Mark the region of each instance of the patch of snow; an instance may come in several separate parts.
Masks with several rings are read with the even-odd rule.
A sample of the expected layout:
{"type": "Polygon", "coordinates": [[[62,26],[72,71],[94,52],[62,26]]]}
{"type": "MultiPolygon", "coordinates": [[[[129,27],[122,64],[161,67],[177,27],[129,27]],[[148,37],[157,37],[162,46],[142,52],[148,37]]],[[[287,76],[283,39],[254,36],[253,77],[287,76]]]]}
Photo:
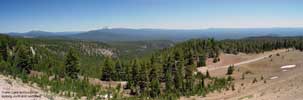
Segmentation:
{"type": "Polygon", "coordinates": [[[296,65],[288,65],[280,67],[281,69],[285,69],[292,68],[296,67],[296,65]]]}
{"type": "Polygon", "coordinates": [[[275,76],[270,78],[271,80],[279,78],[278,76],[275,76]]]}
{"type": "Polygon", "coordinates": [[[36,54],[33,48],[34,47],[30,47],[32,54],[35,55],[36,54]]]}
{"type": "Polygon", "coordinates": [[[99,97],[101,97],[103,99],[112,98],[114,96],[111,95],[106,94],[102,95],[99,95],[99,97]]]}

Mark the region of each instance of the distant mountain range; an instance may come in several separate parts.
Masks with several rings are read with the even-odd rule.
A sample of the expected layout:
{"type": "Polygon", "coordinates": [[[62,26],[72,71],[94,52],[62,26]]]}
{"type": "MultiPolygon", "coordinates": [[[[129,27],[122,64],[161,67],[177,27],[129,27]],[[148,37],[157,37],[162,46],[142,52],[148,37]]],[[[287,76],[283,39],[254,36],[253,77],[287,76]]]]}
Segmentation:
{"type": "Polygon", "coordinates": [[[140,29],[118,28],[113,28],[111,29],[103,29],[95,30],[84,32],[54,32],[36,31],[32,31],[24,33],[8,33],[9,35],[14,36],[19,36],[29,38],[53,38],[76,39],[84,40],[105,41],[132,41],[153,40],[164,40],[181,41],[194,38],[205,38],[226,39],[236,39],[248,37],[263,36],[303,36],[303,28],[220,28],[198,29],[189,30],[169,29],[140,29]]]}
{"type": "Polygon", "coordinates": [[[35,31],[31,31],[24,33],[19,33],[15,32],[7,33],[8,35],[22,37],[29,38],[33,38],[46,37],[50,37],[65,36],[67,35],[78,34],[82,32],[48,32],[44,31],[34,30],[35,31]]]}

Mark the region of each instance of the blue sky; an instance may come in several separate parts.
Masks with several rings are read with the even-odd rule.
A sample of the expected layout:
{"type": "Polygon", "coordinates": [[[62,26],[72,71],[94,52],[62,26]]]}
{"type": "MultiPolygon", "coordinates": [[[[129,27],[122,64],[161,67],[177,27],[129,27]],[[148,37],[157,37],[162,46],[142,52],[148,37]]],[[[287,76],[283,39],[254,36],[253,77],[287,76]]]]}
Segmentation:
{"type": "Polygon", "coordinates": [[[83,31],[102,28],[107,26],[117,28],[152,28],[175,29],[191,29],[214,28],[243,28],[294,27],[303,27],[303,0],[0,0],[0,32],[24,32],[32,30],[57,31],[83,31]]]}

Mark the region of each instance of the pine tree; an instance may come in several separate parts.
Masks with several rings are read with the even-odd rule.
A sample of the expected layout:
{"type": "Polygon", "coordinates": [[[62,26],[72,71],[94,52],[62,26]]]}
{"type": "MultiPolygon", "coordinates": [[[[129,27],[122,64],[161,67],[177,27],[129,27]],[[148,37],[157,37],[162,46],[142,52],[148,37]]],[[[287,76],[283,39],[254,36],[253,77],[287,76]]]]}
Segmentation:
{"type": "Polygon", "coordinates": [[[206,60],[204,55],[200,55],[202,56],[199,56],[199,60],[198,65],[199,67],[204,66],[206,66],[205,60],[206,60]]]}
{"type": "Polygon", "coordinates": [[[164,56],[155,57],[157,56],[153,55],[152,56],[150,60],[151,62],[150,63],[152,67],[152,69],[157,69],[155,70],[151,70],[156,72],[154,73],[156,74],[159,81],[161,81],[164,75],[163,73],[163,69],[164,69],[162,64],[161,61],[163,58],[162,57],[164,56]]]}
{"type": "Polygon", "coordinates": [[[159,68],[158,63],[157,65],[154,61],[150,62],[152,63],[151,66],[152,68],[150,72],[149,77],[151,81],[150,86],[151,91],[150,92],[150,96],[153,97],[158,97],[160,94],[160,84],[159,77],[160,79],[159,74],[159,68]]]}
{"type": "Polygon", "coordinates": [[[0,38],[0,53],[1,57],[0,60],[1,58],[0,62],[2,60],[7,61],[8,59],[8,50],[11,49],[12,49],[13,45],[14,47],[16,43],[15,40],[6,35],[2,35],[1,33],[0,38]]]}
{"type": "Polygon", "coordinates": [[[180,60],[176,65],[177,69],[175,74],[173,75],[175,76],[174,80],[175,84],[175,88],[180,92],[182,93],[184,90],[184,64],[182,60],[180,60]]]}
{"type": "Polygon", "coordinates": [[[220,58],[219,57],[215,57],[213,60],[213,63],[216,63],[220,61],[220,58]]]}
{"type": "Polygon", "coordinates": [[[134,80],[132,78],[132,68],[130,63],[129,65],[129,61],[128,63],[124,63],[125,68],[126,66],[125,71],[126,75],[125,76],[126,81],[127,79],[127,84],[126,88],[129,89],[133,86],[134,80]]]}
{"type": "Polygon", "coordinates": [[[17,68],[22,69],[20,70],[26,73],[30,73],[30,69],[31,70],[33,65],[32,64],[32,56],[30,52],[29,48],[27,48],[23,45],[22,45],[18,47],[17,51],[17,55],[15,59],[17,60],[15,61],[16,63],[17,68]]]}
{"type": "Polygon", "coordinates": [[[232,75],[234,70],[234,66],[232,65],[228,67],[226,75],[232,75]]]}
{"type": "Polygon", "coordinates": [[[160,83],[158,79],[154,79],[152,80],[151,81],[151,85],[150,86],[151,90],[150,93],[150,97],[154,97],[153,98],[160,96],[160,92],[161,94],[160,89],[160,83]]]}
{"type": "Polygon", "coordinates": [[[111,58],[106,58],[104,62],[103,68],[102,71],[102,75],[101,80],[108,81],[112,81],[115,74],[114,73],[114,63],[111,58]]]}
{"type": "Polygon", "coordinates": [[[139,82],[138,83],[140,88],[140,92],[141,94],[145,94],[146,93],[148,88],[149,78],[148,74],[149,74],[147,69],[147,65],[145,64],[144,63],[140,69],[139,76],[139,82]]]}
{"type": "Polygon", "coordinates": [[[187,57],[186,56],[187,60],[187,64],[185,65],[190,65],[194,64],[194,62],[193,55],[194,57],[193,52],[195,51],[191,50],[190,50],[187,57]]]}
{"type": "Polygon", "coordinates": [[[139,91],[138,87],[139,89],[139,80],[140,76],[139,78],[140,65],[141,67],[139,60],[137,59],[135,59],[132,64],[132,73],[131,71],[132,79],[131,78],[130,83],[131,81],[130,86],[132,94],[138,94],[139,93],[138,89],[139,91]]]}
{"type": "Polygon", "coordinates": [[[204,76],[202,73],[198,73],[198,76],[197,74],[199,82],[197,86],[197,91],[198,89],[197,93],[200,95],[205,96],[206,93],[205,89],[206,91],[205,87],[204,76]]]}
{"type": "Polygon", "coordinates": [[[171,93],[175,92],[174,89],[175,91],[174,84],[173,76],[172,73],[173,75],[172,71],[172,67],[168,65],[169,66],[165,66],[168,67],[168,68],[165,73],[165,89],[166,93],[171,93]]]}
{"type": "Polygon", "coordinates": [[[193,65],[190,65],[186,67],[185,70],[185,79],[186,83],[185,84],[186,88],[186,92],[189,96],[190,93],[191,95],[194,90],[194,86],[193,88],[194,84],[194,80],[195,80],[193,73],[194,75],[194,69],[195,69],[193,65]]]}
{"type": "Polygon", "coordinates": [[[135,59],[132,65],[132,78],[135,82],[137,84],[139,79],[139,75],[140,67],[141,67],[140,63],[138,59],[135,59]]]}
{"type": "Polygon", "coordinates": [[[73,79],[77,79],[78,78],[78,74],[80,70],[79,69],[79,59],[78,54],[75,50],[71,49],[70,49],[66,56],[65,65],[65,74],[69,77],[73,79]]]}
{"type": "MultiPolygon", "coordinates": [[[[184,95],[185,87],[184,76],[185,78],[185,72],[183,71],[185,71],[184,67],[186,62],[185,60],[185,56],[187,55],[185,55],[183,50],[180,49],[176,51],[175,54],[175,66],[174,64],[175,71],[173,72],[175,87],[177,92],[176,94],[180,96],[180,95],[184,95]]],[[[187,51],[189,50],[184,50],[187,51]]]]}
{"type": "Polygon", "coordinates": [[[115,68],[115,75],[114,80],[119,81],[120,81],[124,78],[123,77],[126,77],[124,76],[125,74],[125,73],[121,64],[120,60],[119,59],[116,61],[115,68]]]}

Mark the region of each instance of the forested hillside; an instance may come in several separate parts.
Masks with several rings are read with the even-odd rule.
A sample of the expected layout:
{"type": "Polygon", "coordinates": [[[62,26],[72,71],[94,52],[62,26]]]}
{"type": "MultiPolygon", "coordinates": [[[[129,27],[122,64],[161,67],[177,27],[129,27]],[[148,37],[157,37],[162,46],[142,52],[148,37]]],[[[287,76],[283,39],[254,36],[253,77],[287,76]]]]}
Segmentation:
{"type": "Polygon", "coordinates": [[[115,56],[113,52],[115,50],[108,45],[104,43],[100,42],[83,41],[71,40],[60,40],[42,39],[32,39],[22,38],[18,38],[18,40],[28,46],[34,46],[38,48],[43,48],[48,49],[53,52],[57,54],[61,54],[66,52],[70,49],[68,48],[73,48],[79,50],[83,56],[115,56]]]}
{"type": "Polygon", "coordinates": [[[130,56],[125,59],[120,58],[113,53],[103,53],[97,50],[105,50],[115,52],[116,48],[112,48],[105,44],[94,42],[80,41],[71,41],[28,39],[13,38],[1,34],[0,39],[1,58],[0,65],[1,74],[10,75],[21,78],[25,82],[32,83],[36,83],[45,90],[49,90],[60,95],[78,98],[85,96],[92,99],[101,98],[100,95],[108,94],[113,96],[112,99],[165,99],[169,100],[178,98],[181,96],[186,96],[199,95],[204,96],[208,93],[216,91],[231,90],[235,90],[233,83],[233,78],[227,74],[226,77],[212,77],[208,72],[204,74],[197,72],[195,68],[205,66],[205,62],[207,58],[214,58],[213,63],[220,61],[219,54],[224,53],[236,54],[240,53],[260,53],[277,49],[292,48],[303,50],[303,41],[302,37],[287,37],[283,38],[269,37],[250,38],[235,40],[223,40],[219,41],[212,39],[194,39],[179,43],[171,47],[156,51],[151,54],[140,57],[132,57],[130,56]],[[128,81],[126,86],[119,85],[115,87],[108,88],[93,84],[88,80],[93,77],[105,81],[128,81]]]}
{"type": "MultiPolygon", "coordinates": [[[[219,55],[222,53],[236,54],[240,53],[260,53],[273,50],[287,48],[293,48],[298,49],[302,51],[303,45],[303,39],[300,37],[288,37],[284,38],[270,37],[262,37],[258,38],[249,38],[237,40],[227,40],[217,41],[213,39],[201,40],[200,39],[192,40],[177,44],[173,47],[164,49],[154,53],[153,55],[144,58],[131,60],[131,61],[122,65],[122,68],[120,63],[112,63],[116,60],[108,58],[103,69],[101,80],[108,81],[112,80],[115,81],[123,80],[128,81],[127,89],[131,90],[130,94],[146,97],[158,97],[166,99],[181,96],[200,95],[204,95],[210,92],[216,90],[222,90],[226,89],[233,88],[232,81],[232,77],[227,77],[222,79],[214,78],[210,78],[209,74],[204,75],[200,73],[196,74],[196,68],[205,66],[205,60],[208,58],[215,58],[212,62],[216,62],[220,61],[219,55]],[[206,80],[211,82],[206,85],[204,82],[206,80]],[[165,86],[160,85],[161,83],[165,83],[165,86]]],[[[233,73],[228,70],[227,74],[228,73],[233,73]]]]}
{"type": "Polygon", "coordinates": [[[119,58],[126,58],[126,59],[130,57],[143,57],[152,53],[155,51],[174,46],[175,43],[171,41],[167,40],[152,40],[148,41],[131,41],[127,42],[125,41],[121,41],[105,42],[112,47],[117,49],[118,50],[117,55],[119,55],[119,58]]]}

